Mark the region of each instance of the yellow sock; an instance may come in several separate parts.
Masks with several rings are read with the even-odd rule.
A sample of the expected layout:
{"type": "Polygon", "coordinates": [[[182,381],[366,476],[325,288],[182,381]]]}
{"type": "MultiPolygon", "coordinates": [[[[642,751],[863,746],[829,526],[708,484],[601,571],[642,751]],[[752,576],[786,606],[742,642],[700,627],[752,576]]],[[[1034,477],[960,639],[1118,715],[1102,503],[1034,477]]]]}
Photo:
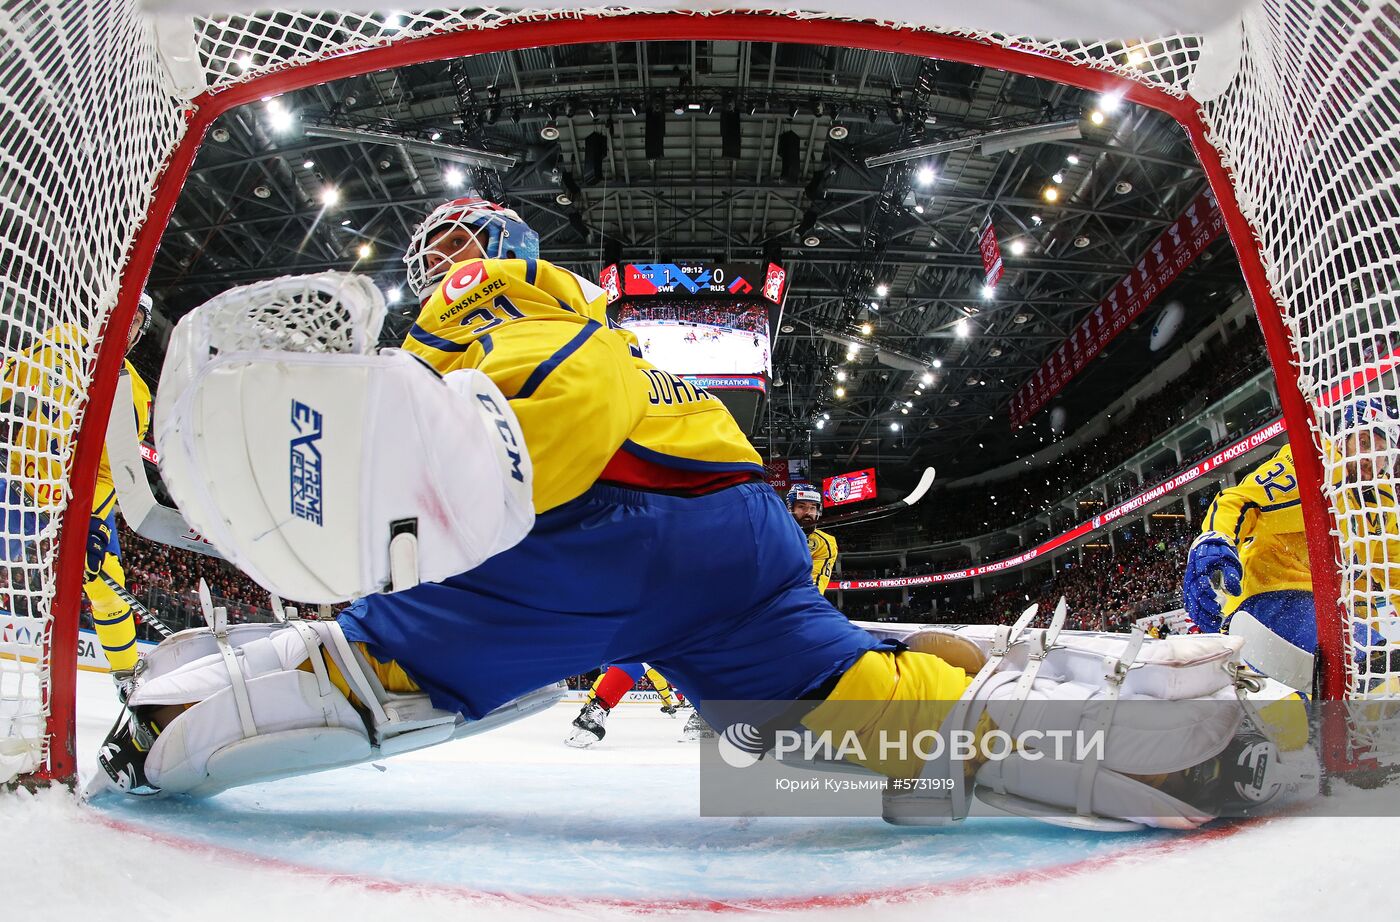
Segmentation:
{"type": "MultiPolygon", "coordinates": [[[[356,642],[352,644],[357,648],[374,674],[386,691],[400,693],[416,692],[421,690],[417,683],[394,661],[380,662],[371,655],[364,643],[356,642]]],[[[336,663],[323,648],[321,652],[322,658],[326,666],[329,680],[339,690],[354,704],[360,705],[361,703],[350,687],[336,663]]],[[[314,670],[309,660],[298,666],[300,670],[310,672],[314,670]]]]}
{"type": "Polygon", "coordinates": [[[659,695],[664,705],[670,707],[675,707],[677,702],[669,683],[662,674],[654,668],[648,667],[645,674],[659,695]]]}
{"type": "MultiPolygon", "coordinates": [[[[852,729],[866,757],[855,762],[893,779],[918,777],[923,763],[912,744],[903,752],[882,752],[880,738],[913,740],[918,733],[938,729],[970,683],[967,672],[929,654],[908,651],[897,653],[868,651],[847,670],[826,700],[806,715],[802,723],[815,733],[830,732],[835,745],[852,729]]],[[[988,728],[978,724],[979,735],[988,728]]]]}

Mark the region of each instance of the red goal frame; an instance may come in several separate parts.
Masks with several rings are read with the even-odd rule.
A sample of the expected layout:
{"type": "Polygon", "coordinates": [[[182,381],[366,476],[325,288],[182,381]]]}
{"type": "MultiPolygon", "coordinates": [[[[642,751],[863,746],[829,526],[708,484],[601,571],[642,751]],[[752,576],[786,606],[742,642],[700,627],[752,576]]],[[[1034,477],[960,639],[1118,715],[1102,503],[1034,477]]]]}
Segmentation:
{"type": "Polygon", "coordinates": [[[973,38],[866,23],[759,13],[717,13],[710,15],[664,13],[543,19],[413,38],[284,67],[195,97],[187,113],[186,131],[165,163],[154,197],[123,268],[118,301],[103,330],[87,406],[79,424],[76,449],[69,475],[71,491],[59,538],[53,618],[44,653],[51,669],[48,708],[49,759],[34,775],[37,779],[72,784],[77,777],[74,717],[78,628],[88,516],[118,373],[124,357],[124,336],[106,336],[108,330],[127,330],[160,241],[206,132],[221,113],[266,97],[376,70],[512,49],[606,42],[686,39],[756,41],[846,47],[911,55],[996,68],[1099,92],[1118,92],[1127,100],[1171,116],[1185,129],[1220,206],[1260,323],[1292,442],[1317,600],[1320,656],[1324,665],[1323,698],[1340,699],[1346,695],[1345,632],[1336,549],[1332,541],[1333,517],[1323,497],[1323,466],[1316,439],[1313,413],[1298,387],[1297,358],[1254,240],[1254,231],[1241,212],[1227,169],[1209,141],[1198,103],[1107,71],[1066,61],[1029,48],[1008,47],[973,38]]]}

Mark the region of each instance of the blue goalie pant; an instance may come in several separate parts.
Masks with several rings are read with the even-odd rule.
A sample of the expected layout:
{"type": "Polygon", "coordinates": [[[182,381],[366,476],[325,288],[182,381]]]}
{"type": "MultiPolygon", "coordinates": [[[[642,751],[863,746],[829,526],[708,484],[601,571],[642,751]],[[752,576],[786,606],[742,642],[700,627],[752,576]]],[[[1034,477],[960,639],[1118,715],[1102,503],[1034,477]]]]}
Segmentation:
{"type": "Polygon", "coordinates": [[[801,531],[771,487],[754,481],[696,498],[662,495],[599,484],[575,500],[541,515],[524,541],[467,573],[402,592],[360,599],[339,617],[347,639],[366,643],[375,658],[395,660],[428,692],[435,706],[477,718],[521,694],[605,663],[646,662],[657,668],[703,709],[704,700],[788,701],[811,696],[868,650],[888,646],[853,624],[818,593],[810,578],[811,560],[801,531]]]}

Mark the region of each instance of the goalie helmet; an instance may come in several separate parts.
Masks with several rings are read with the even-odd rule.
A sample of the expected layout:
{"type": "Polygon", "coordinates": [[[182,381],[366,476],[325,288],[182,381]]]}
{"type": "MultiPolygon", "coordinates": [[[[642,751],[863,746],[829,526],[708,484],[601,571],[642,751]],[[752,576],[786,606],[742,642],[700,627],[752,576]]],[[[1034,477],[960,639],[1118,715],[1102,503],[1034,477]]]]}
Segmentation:
{"type": "Polygon", "coordinates": [[[449,261],[439,258],[431,265],[432,243],[455,228],[465,228],[476,237],[486,258],[538,259],[539,253],[539,237],[514,210],[478,197],[462,197],[445,203],[434,210],[414,231],[404,258],[407,269],[407,285],[421,300],[450,269],[449,261]]]}
{"type": "Polygon", "coordinates": [[[786,505],[790,512],[798,501],[814,502],[817,506],[817,516],[820,517],[822,498],[820,491],[814,485],[803,483],[796,483],[786,493],[786,505]]]}

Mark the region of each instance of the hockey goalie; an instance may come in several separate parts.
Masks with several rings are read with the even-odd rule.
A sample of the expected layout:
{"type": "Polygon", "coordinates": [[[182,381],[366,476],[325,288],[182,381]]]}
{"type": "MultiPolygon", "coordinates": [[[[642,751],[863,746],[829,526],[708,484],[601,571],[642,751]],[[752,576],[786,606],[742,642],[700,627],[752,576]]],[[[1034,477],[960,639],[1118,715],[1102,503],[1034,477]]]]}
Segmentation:
{"type": "Polygon", "coordinates": [[[351,602],[336,619],[184,632],[147,656],[124,715],[101,750],[106,777],[129,793],[209,794],[237,785],[345,765],[489,728],[553,701],[558,680],[605,662],[648,662],[670,677],[715,724],[714,702],[744,702],[722,722],[755,726],[758,751],[781,728],[875,736],[895,730],[970,733],[975,741],[1061,719],[1051,702],[1078,702],[1079,725],[1106,734],[1107,746],[1092,756],[1055,759],[1030,749],[993,761],[978,743],[959,760],[887,757],[872,747],[861,768],[899,781],[936,775],[953,783],[887,794],[884,814],[894,823],[938,824],[963,818],[977,793],[1002,808],[1097,829],[1130,823],[1192,828],[1244,802],[1249,810],[1315,790],[1317,771],[1293,693],[1243,669],[1239,638],[1199,636],[1153,641],[1062,632],[1062,608],[1045,629],[1030,629],[1030,615],[993,633],[932,630],[882,637],[848,621],[813,585],[807,542],[779,496],[761,479],[761,460],[717,398],[645,362],[632,335],[608,323],[602,289],[538,257],[538,237],[511,209],[468,197],[432,211],[407,246],[408,280],[422,307],[400,349],[376,349],[385,303],[367,279],[335,274],[267,281],[228,292],[185,316],[171,340],[155,414],[163,477],[185,515],[226,557],[274,593],[317,603],[351,602]],[[1129,701],[1180,702],[1170,715],[1211,714],[1210,719],[1138,719],[1129,701]]]}

